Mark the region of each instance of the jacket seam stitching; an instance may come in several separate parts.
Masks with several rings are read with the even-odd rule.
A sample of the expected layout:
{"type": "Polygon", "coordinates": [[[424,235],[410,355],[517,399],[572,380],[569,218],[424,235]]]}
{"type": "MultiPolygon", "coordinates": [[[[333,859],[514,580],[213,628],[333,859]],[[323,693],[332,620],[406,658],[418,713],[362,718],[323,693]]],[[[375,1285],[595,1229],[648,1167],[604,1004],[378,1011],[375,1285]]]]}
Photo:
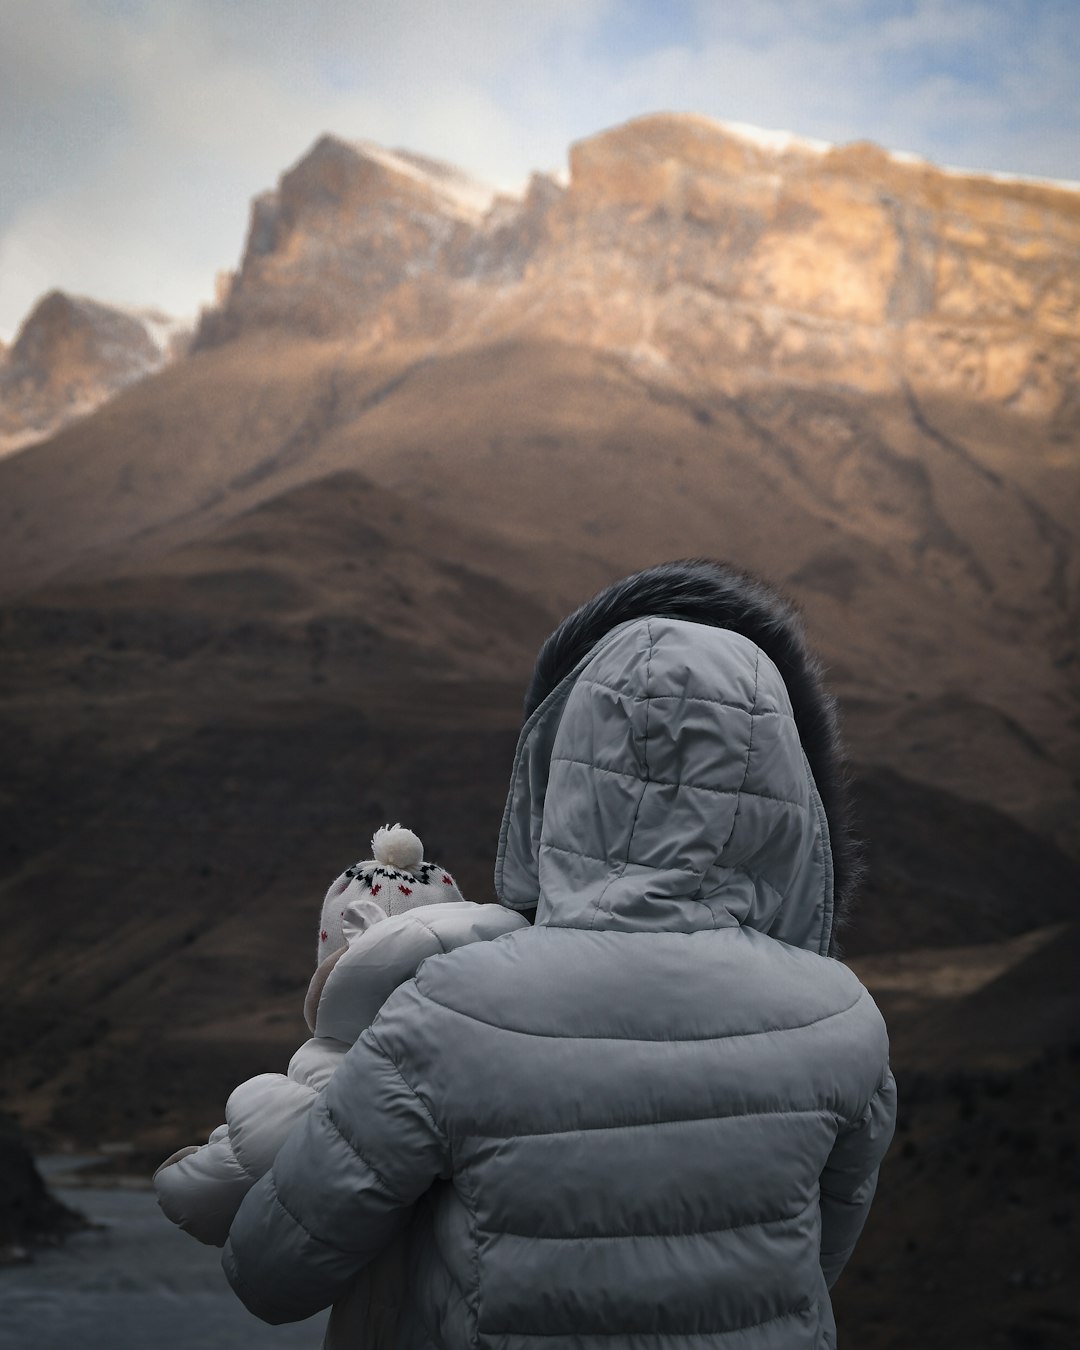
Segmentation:
{"type": "Polygon", "coordinates": [[[237,1150],[235,1141],[231,1134],[227,1137],[234,1158],[247,1179],[253,1183],[257,1182],[261,1177],[261,1173],[255,1171],[241,1158],[240,1154],[237,1150]]]}
{"type": "Polygon", "coordinates": [[[728,835],[717,854],[717,860],[721,857],[731,843],[737,824],[742,797],[749,774],[755,721],[755,710],[757,702],[761,650],[757,648],[755,658],[754,683],[753,699],[750,712],[750,724],[745,765],[741,783],[736,795],[736,805],[728,835]]]}
{"type": "Polygon", "coordinates": [[[696,702],[716,705],[745,713],[752,716],[775,716],[794,721],[793,714],[781,709],[764,709],[757,713],[745,705],[700,695],[684,694],[633,694],[590,677],[580,676],[576,683],[580,685],[589,685],[603,689],[631,702],[646,701],[667,701],[678,700],[686,702],[696,702]]]}
{"type": "Polygon", "coordinates": [[[890,1063],[886,1061],[885,1067],[877,1085],[871,1094],[865,1107],[859,1115],[844,1121],[845,1131],[854,1131],[865,1125],[872,1115],[874,1104],[885,1090],[888,1084],[890,1073],[890,1063]]]}
{"type": "Polygon", "coordinates": [[[448,950],[439,933],[426,921],[418,917],[413,917],[412,921],[430,933],[435,940],[439,947],[441,954],[447,954],[448,950]]]}
{"type": "MultiPolygon", "coordinates": [[[[669,786],[684,789],[738,797],[744,795],[788,805],[802,810],[806,810],[806,803],[773,795],[747,790],[743,787],[736,789],[728,789],[676,780],[659,780],[646,777],[645,782],[657,786],[669,786]]],[[[552,756],[550,763],[572,763],[588,767],[599,773],[604,773],[640,781],[637,774],[599,765],[592,761],[580,759],[569,756],[552,756]]],[[[744,770],[743,784],[747,776],[744,770]]],[[[761,715],[755,714],[754,719],[761,715]]]]}
{"type": "MultiPolygon", "coordinates": [[[[292,1223],[303,1232],[308,1239],[322,1246],[341,1253],[352,1254],[351,1249],[343,1247],[316,1234],[286,1205],[279,1192],[276,1177],[271,1174],[271,1184],[273,1196],[273,1200],[292,1223]]],[[[285,1305],[275,1305],[284,1308],[285,1305]]],[[[347,1144],[351,1142],[346,1139],[347,1144]]]]}
{"type": "Polygon", "coordinates": [[[324,1105],[327,1118],[332,1126],[342,1139],[370,1171],[380,1185],[390,1198],[400,1205],[404,1205],[405,1201],[398,1195],[396,1189],[392,1187],[384,1175],[380,1172],[354,1140],[346,1133],[336,1118],[327,1101],[324,1105]]]}
{"type": "MultiPolygon", "coordinates": [[[[742,874],[755,883],[759,883],[771,893],[782,906],[786,897],[776,884],[768,879],[763,873],[741,865],[727,865],[719,863],[713,863],[706,871],[706,877],[710,871],[727,874],[742,874]]],[[[710,898],[720,898],[721,892],[713,891],[710,898]]]]}
{"type": "MultiPolygon", "coordinates": [[[[481,1294],[479,1236],[481,1229],[478,1216],[479,1211],[474,1181],[468,1168],[462,1168],[458,1175],[459,1179],[464,1180],[467,1176],[469,1189],[468,1206],[473,1232],[473,1238],[471,1254],[474,1280],[475,1300],[472,1310],[473,1318],[473,1344],[478,1347],[480,1343],[480,1316],[481,1294]]],[[[470,1306],[468,1296],[462,1291],[466,1307],[470,1306]]]]}
{"type": "Polygon", "coordinates": [[[559,1242],[617,1241],[677,1237],[701,1237],[759,1227],[796,1222],[813,1209],[818,1203],[815,1197],[794,1213],[751,1220],[699,1230],[669,1230],[653,1232],[569,1234],[545,1235],[524,1233],[506,1229],[486,1228],[482,1230],[493,1236],[517,1237],[532,1241],[559,1242]]]}
{"type": "MultiPolygon", "coordinates": [[[[610,859],[586,853],[575,849],[571,849],[541,840],[539,844],[539,848],[560,852],[570,856],[582,858],[610,865],[610,859]]],[[[648,865],[629,862],[627,868],[636,866],[647,867],[648,865]]]]}
{"type": "MultiPolygon", "coordinates": [[[[697,873],[686,873],[699,881],[699,890],[709,873],[742,873],[752,880],[759,881],[769,888],[782,902],[784,897],[779,888],[762,873],[741,865],[737,866],[713,861],[699,880],[697,873]]],[[[541,840],[538,848],[564,853],[568,855],[607,864],[610,860],[541,840]]],[[[649,864],[630,862],[627,867],[638,867],[653,871],[649,864]]],[[[558,927],[566,925],[545,924],[544,927],[558,927]]],[[[708,904],[707,900],[699,903],[708,904]]]]}
{"type": "Polygon", "coordinates": [[[678,1117],[667,1120],[653,1120],[607,1124],[580,1125],[563,1129],[532,1131],[515,1130],[512,1134],[503,1135],[471,1131],[471,1137],[499,1141],[527,1138],[541,1138],[562,1135],[642,1129],[654,1129],[669,1125],[690,1125],[711,1122],[801,1116],[830,1117],[835,1118],[836,1114],[830,1107],[778,1108],[774,1110],[739,1112],[686,1117],[678,1117]]]}
{"type": "MultiPolygon", "coordinates": [[[[624,1338],[628,1336],[674,1337],[687,1338],[718,1335],[748,1331],[779,1321],[804,1316],[814,1311],[813,1303],[797,1306],[753,1323],[694,1330],[658,1330],[654,1328],[629,1328],[611,1332],[590,1330],[577,1332],[576,1337],[584,1340],[595,1338],[624,1338]]],[[[487,1329],[487,1335],[518,1336],[529,1339],[566,1339],[568,1334],[564,1332],[544,1332],[522,1331],[515,1328],[487,1329]]]]}
{"type": "Polygon", "coordinates": [[[377,1049],[388,1062],[397,1076],[418,1104],[434,1132],[443,1144],[448,1154],[450,1153],[449,1138],[445,1131],[438,1125],[432,1112],[417,1090],[405,1077],[397,1062],[383,1044],[371,1026],[367,1030],[371,1040],[377,1049]]]}
{"type": "MultiPolygon", "coordinates": [[[[819,1192],[821,1196],[844,1205],[858,1206],[859,1202],[856,1198],[856,1194],[859,1190],[879,1169],[880,1164],[862,1178],[852,1191],[846,1192],[838,1191],[819,1183],[819,1192]]],[[[834,1255],[839,1254],[839,1249],[832,1251],[822,1247],[822,1255],[834,1255]]],[[[855,1238],[851,1243],[852,1249],[859,1238],[855,1238]]]]}
{"type": "Polygon", "coordinates": [[[648,750],[649,715],[650,703],[648,698],[649,678],[653,648],[651,621],[646,621],[646,633],[648,644],[644,682],[644,687],[646,691],[642,754],[645,772],[641,791],[629,829],[626,848],[626,854],[622,863],[610,877],[597,895],[589,927],[590,930],[594,929],[599,916],[601,903],[615,881],[624,876],[630,863],[630,854],[636,825],[649,783],[648,750]]]}
{"type": "Polygon", "coordinates": [[[435,998],[420,987],[418,974],[416,978],[416,987],[419,994],[437,1006],[472,1021],[514,1034],[553,1039],[572,1040],[631,1042],[651,1044],[688,1044],[731,1039],[806,1029],[849,1012],[861,1002],[866,991],[862,990],[849,1005],[804,1023],[758,1029],[753,1031],[731,1032],[710,1036],[684,1037],[648,1037],[612,1036],[534,1031],[493,1022],[462,1010],[435,998]]]}

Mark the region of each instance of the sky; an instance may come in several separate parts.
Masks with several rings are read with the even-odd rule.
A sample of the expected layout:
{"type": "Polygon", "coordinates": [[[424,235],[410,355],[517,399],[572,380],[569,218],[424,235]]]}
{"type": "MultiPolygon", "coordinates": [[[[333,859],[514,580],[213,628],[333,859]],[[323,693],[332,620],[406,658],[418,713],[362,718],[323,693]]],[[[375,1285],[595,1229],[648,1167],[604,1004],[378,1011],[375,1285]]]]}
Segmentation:
{"type": "Polygon", "coordinates": [[[571,142],[648,111],[687,111],[836,142],[867,139],[947,165],[1073,180],[1080,178],[1080,1],[1066,0],[0,0],[0,338],[8,342],[37,298],[56,287],[113,303],[148,305],[191,317],[212,298],[216,273],[238,265],[252,196],[268,188],[324,132],[437,155],[503,188],[520,186],[533,169],[561,169],[571,142]]]}

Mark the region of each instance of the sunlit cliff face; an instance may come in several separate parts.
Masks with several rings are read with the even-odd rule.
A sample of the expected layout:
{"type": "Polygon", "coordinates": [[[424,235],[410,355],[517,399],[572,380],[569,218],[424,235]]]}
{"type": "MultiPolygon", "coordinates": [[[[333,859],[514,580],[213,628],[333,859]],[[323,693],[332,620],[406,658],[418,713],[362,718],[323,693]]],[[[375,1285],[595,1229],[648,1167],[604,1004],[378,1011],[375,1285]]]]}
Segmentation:
{"type": "MultiPolygon", "coordinates": [[[[190,355],[143,379],[144,363],[163,359],[144,322],[98,315],[88,303],[48,299],[4,359],[6,375],[66,416],[105,397],[103,409],[13,460],[0,490],[0,590],[9,595],[96,567],[138,567],[234,524],[245,551],[255,536],[235,523],[277,501],[273,539],[296,536],[294,558],[277,543],[247,559],[225,588],[209,555],[171,562],[185,578],[209,569],[196,606],[232,598],[249,615],[370,614],[373,628],[449,660],[505,670],[504,654],[445,603],[414,619],[387,586],[357,605],[355,510],[369,539],[385,528],[384,511],[413,523],[394,540],[417,539],[387,572],[432,577],[469,554],[474,532],[501,561],[497,573],[552,615],[619,571],[696,552],[730,557],[790,587],[810,611],[860,744],[873,761],[1010,811],[1063,839],[1076,837],[1072,756],[1080,724],[1061,715],[1073,652],[1080,340],[1080,189],[959,174],[863,145],[840,148],[684,116],[644,117],[573,146],[566,181],[536,175],[519,197],[500,195],[430,158],[325,136],[255,204],[242,264],[200,323],[190,355]],[[120,397],[83,393],[108,359],[132,382],[120,397]],[[324,487],[335,472],[365,477],[353,495],[324,487]],[[361,506],[375,488],[391,499],[361,506]]],[[[178,580],[170,602],[196,593],[178,580]]]]}
{"type": "Polygon", "coordinates": [[[255,205],[245,259],[223,307],[205,316],[200,340],[205,346],[258,326],[349,336],[376,347],[395,341],[438,341],[441,350],[507,336],[543,336],[633,355],[662,374],[704,377],[730,387],[769,378],[843,384],[874,392],[902,388],[953,393],[1046,415],[1061,407],[1077,378],[1080,335],[1080,190],[959,174],[864,145],[835,148],[795,138],[754,134],[691,116],[654,116],[603,133],[572,147],[568,183],[537,175],[519,200],[496,196],[445,165],[326,137],[255,205]]]}
{"type": "MultiPolygon", "coordinates": [[[[214,1079],[202,1073],[206,1045],[237,1018],[278,1056],[295,1030],[309,973],[306,938],[292,963],[298,900],[356,856],[356,830],[401,817],[435,821],[469,898],[489,898],[492,850],[528,673],[540,642],[560,616],[615,577],[668,558],[720,555],[769,578],[799,602],[842,708],[873,859],[848,954],[992,944],[1073,915],[1080,841],[1080,718],[1075,717],[1080,437],[1077,382],[1080,191],[947,173],[864,146],[839,149],[683,117],[649,117],[574,146],[567,180],[536,176],[519,196],[494,195],[446,165],[327,136],[256,203],[242,264],[201,321],[193,352],[146,374],[147,330],[88,314],[88,302],[45,302],[0,366],[45,416],[78,413],[61,432],[0,459],[0,724],[0,798],[19,807],[17,838],[0,871],[11,914],[2,949],[13,1089],[35,1127],[151,1141],[158,1155],[213,1124],[229,1087],[250,1071],[241,1046],[214,1079]],[[72,1049],[69,1008],[95,1008],[86,1042],[72,1049]],[[120,393],[101,375],[114,359],[132,378],[120,393]]],[[[3,417],[24,416],[5,391],[3,417]]]]}
{"type": "MultiPolygon", "coordinates": [[[[222,280],[216,305],[203,315],[196,346],[212,346],[258,329],[347,339],[366,351],[401,344],[435,344],[443,352],[507,338],[540,337],[630,356],[659,379],[704,381],[728,391],[772,379],[889,392],[954,395],[1044,416],[1069,416],[1080,369],[1080,189],[960,173],[863,144],[840,147],[679,114],[641,118],[572,146],[566,180],[536,174],[520,197],[499,194],[452,167],[414,154],[326,136],[254,204],[242,267],[222,280]]],[[[34,310],[10,350],[0,353],[0,453],[40,439],[181,353],[186,345],[175,321],[53,293],[34,310]]]]}

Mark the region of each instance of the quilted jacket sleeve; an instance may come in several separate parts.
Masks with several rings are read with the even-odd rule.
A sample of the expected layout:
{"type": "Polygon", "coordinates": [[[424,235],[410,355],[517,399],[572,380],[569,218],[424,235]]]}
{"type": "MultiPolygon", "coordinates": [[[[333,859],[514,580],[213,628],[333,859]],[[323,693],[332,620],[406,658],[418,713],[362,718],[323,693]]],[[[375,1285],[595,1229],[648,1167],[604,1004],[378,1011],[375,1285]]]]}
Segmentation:
{"type": "Polygon", "coordinates": [[[240,1207],[223,1254],[223,1266],[233,1289],[253,1314],[272,1324],[304,1319],[337,1300],[355,1275],[385,1248],[408,1220],[411,1206],[438,1176],[450,1176],[449,1148],[445,1136],[428,1109],[381,1044],[374,1029],[367,1030],[354,1045],[305,1120],[281,1149],[270,1173],[253,1188],[240,1207]]]}
{"type": "Polygon", "coordinates": [[[896,1084],[887,1066],[884,1076],[861,1118],[840,1131],[820,1179],[821,1237],[821,1264],[828,1287],[832,1288],[850,1257],[865,1223],[877,1184],[880,1165],[893,1136],[896,1110],[896,1084]]]}

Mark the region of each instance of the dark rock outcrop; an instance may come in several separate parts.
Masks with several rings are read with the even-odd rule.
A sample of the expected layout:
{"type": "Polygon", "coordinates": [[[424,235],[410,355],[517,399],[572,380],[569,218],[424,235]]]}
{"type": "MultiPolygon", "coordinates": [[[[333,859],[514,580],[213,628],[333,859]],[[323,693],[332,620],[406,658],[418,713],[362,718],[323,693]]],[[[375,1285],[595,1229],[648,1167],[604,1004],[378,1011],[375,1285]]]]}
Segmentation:
{"type": "Polygon", "coordinates": [[[66,1206],[49,1192],[18,1129],[9,1118],[0,1115],[0,1265],[27,1260],[34,1246],[54,1245],[72,1233],[88,1227],[88,1221],[80,1214],[66,1206]]]}

